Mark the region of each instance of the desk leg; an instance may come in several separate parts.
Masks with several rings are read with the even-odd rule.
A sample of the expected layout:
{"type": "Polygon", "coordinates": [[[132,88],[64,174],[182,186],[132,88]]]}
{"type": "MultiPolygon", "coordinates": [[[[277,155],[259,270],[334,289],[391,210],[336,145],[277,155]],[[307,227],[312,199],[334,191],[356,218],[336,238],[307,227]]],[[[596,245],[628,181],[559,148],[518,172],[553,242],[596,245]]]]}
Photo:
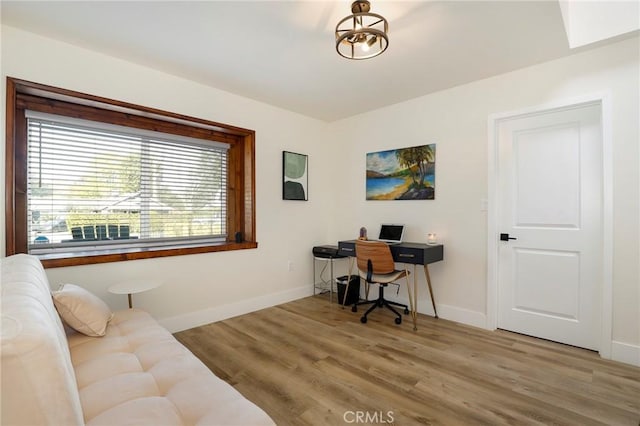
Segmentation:
{"type": "Polygon", "coordinates": [[[330,261],[330,280],[331,280],[329,284],[330,296],[330,304],[334,303],[333,302],[332,300],[333,296],[334,274],[333,267],[333,258],[330,258],[329,263],[330,261]]]}
{"type": "Polygon", "coordinates": [[[314,255],[313,262],[313,294],[315,297],[316,293],[316,259],[314,255]]]}
{"type": "Polygon", "coordinates": [[[414,331],[417,330],[417,278],[415,272],[415,264],[413,270],[413,289],[411,289],[408,270],[405,264],[405,269],[407,284],[408,295],[410,310],[411,315],[414,327],[414,331]]]}
{"type": "Polygon", "coordinates": [[[352,274],[352,270],[354,261],[354,257],[349,257],[349,265],[347,277],[347,282],[346,284],[342,302],[341,306],[343,310],[345,305],[349,289],[352,274]]]}
{"type": "Polygon", "coordinates": [[[132,309],[132,294],[129,293],[128,296],[128,301],[129,309],[132,309]]]}
{"type": "Polygon", "coordinates": [[[424,267],[425,274],[431,299],[434,312],[434,318],[438,318],[435,301],[432,288],[428,266],[429,265],[425,264],[424,267]]]}

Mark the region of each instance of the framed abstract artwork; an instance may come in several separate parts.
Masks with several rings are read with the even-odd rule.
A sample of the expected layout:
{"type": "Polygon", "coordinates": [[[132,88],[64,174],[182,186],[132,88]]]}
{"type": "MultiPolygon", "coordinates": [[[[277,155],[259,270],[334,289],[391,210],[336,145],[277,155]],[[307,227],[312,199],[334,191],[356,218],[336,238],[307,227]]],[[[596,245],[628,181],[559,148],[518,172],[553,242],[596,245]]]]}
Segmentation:
{"type": "Polygon", "coordinates": [[[308,156],[303,154],[293,153],[294,152],[283,151],[283,200],[299,200],[308,201],[308,156]]]}
{"type": "Polygon", "coordinates": [[[426,145],[376,152],[366,154],[366,200],[435,200],[435,182],[436,144],[426,145]]]}

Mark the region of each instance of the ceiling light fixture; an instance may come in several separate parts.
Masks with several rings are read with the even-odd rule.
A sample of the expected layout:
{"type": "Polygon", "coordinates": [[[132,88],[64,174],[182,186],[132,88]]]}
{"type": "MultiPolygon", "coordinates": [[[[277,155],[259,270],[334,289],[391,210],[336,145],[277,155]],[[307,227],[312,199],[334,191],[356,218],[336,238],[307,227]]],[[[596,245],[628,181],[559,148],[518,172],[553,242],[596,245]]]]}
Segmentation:
{"type": "Polygon", "coordinates": [[[336,49],[338,53],[345,58],[358,60],[371,58],[379,55],[387,49],[388,45],[388,23],[386,19],[378,14],[370,13],[370,3],[366,0],[354,1],[351,6],[352,15],[346,17],[337,24],[335,32],[336,42],[336,49]]]}

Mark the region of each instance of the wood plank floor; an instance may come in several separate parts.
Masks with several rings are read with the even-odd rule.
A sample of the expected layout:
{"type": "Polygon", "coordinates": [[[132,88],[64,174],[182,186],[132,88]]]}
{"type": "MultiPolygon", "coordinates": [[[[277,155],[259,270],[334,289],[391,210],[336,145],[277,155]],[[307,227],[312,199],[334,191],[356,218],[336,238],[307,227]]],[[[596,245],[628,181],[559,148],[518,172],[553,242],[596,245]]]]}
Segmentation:
{"type": "Polygon", "coordinates": [[[360,314],[330,303],[324,295],[307,298],[178,333],[175,337],[191,350],[215,373],[268,413],[278,425],[323,425],[356,424],[357,418],[368,423],[467,425],[533,424],[556,425],[640,425],[640,368],[603,360],[593,352],[503,331],[492,332],[422,315],[418,315],[418,332],[413,332],[409,315],[398,327],[390,312],[374,311],[366,324],[359,323],[360,314]]]}

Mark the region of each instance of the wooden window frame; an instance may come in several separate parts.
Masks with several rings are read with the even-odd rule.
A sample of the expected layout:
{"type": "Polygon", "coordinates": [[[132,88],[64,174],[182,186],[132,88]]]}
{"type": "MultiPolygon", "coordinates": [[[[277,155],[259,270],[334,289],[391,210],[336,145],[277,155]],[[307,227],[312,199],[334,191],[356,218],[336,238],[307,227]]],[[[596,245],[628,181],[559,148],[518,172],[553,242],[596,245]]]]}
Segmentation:
{"type": "Polygon", "coordinates": [[[203,139],[215,140],[229,144],[228,162],[227,217],[227,241],[203,246],[172,248],[127,248],[116,251],[99,249],[85,252],[38,255],[45,268],[101,263],[160,257],[257,248],[255,208],[255,131],[124,102],[22,80],[7,76],[6,87],[6,153],[5,190],[6,254],[28,253],[27,218],[27,126],[25,115],[26,109],[48,113],[203,139]],[[242,242],[236,242],[236,235],[240,235],[242,242]]]}

